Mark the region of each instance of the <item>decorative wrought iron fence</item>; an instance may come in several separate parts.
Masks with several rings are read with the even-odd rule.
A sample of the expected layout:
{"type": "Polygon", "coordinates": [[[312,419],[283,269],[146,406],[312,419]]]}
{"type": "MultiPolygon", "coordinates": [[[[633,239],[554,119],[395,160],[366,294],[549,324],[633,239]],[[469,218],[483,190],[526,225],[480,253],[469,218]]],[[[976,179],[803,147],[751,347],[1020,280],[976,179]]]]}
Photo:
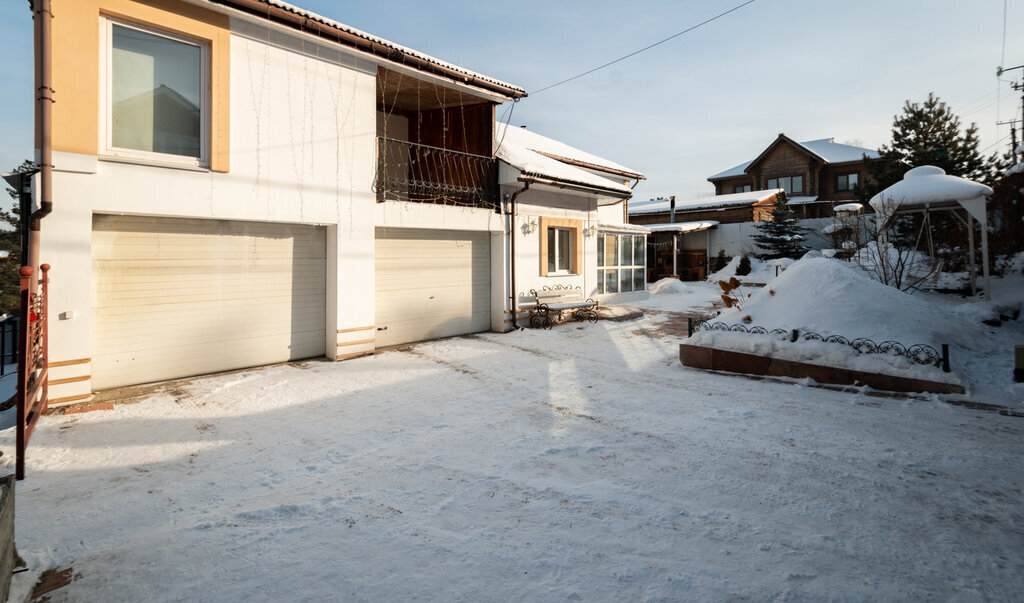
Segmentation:
{"type": "Polygon", "coordinates": [[[0,376],[7,374],[7,366],[18,363],[18,340],[19,316],[10,316],[0,321],[0,376]]]}
{"type": "Polygon", "coordinates": [[[884,354],[904,357],[917,364],[939,366],[946,372],[950,372],[948,344],[941,344],[941,354],[932,346],[921,344],[906,346],[898,342],[889,340],[877,343],[867,338],[850,339],[839,335],[824,336],[813,332],[801,332],[795,329],[768,329],[757,325],[749,326],[741,324],[728,324],[721,322],[711,322],[719,313],[713,313],[697,319],[688,318],[688,332],[691,337],[697,330],[736,332],[752,334],[769,335],[781,340],[787,340],[792,342],[805,341],[819,341],[844,345],[862,354],[884,354]]]}
{"type": "Polygon", "coordinates": [[[480,207],[496,207],[498,198],[497,175],[497,163],[493,158],[386,138],[379,137],[377,151],[377,177],[375,182],[377,202],[389,200],[410,201],[480,207]]]}

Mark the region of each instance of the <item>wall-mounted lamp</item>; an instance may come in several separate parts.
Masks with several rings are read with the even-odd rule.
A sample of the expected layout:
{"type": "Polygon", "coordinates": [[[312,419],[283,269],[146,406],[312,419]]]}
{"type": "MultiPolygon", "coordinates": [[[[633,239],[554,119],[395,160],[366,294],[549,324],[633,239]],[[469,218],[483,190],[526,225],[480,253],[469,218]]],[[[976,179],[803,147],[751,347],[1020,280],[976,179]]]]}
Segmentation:
{"type": "Polygon", "coordinates": [[[589,237],[593,237],[596,233],[597,229],[595,225],[591,225],[584,231],[584,235],[589,238],[589,237]]]}
{"type": "Polygon", "coordinates": [[[524,234],[531,234],[535,232],[538,227],[537,219],[533,219],[523,225],[523,230],[524,234]]]}

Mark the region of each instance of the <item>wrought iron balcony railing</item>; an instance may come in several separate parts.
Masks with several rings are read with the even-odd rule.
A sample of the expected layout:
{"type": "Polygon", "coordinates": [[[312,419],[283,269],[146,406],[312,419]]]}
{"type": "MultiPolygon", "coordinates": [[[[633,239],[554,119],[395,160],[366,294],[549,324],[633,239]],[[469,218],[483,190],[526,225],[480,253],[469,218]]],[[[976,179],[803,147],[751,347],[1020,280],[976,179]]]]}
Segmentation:
{"type": "Polygon", "coordinates": [[[378,202],[392,200],[484,207],[495,207],[497,202],[497,164],[493,158],[386,138],[378,137],[376,193],[378,202]]]}

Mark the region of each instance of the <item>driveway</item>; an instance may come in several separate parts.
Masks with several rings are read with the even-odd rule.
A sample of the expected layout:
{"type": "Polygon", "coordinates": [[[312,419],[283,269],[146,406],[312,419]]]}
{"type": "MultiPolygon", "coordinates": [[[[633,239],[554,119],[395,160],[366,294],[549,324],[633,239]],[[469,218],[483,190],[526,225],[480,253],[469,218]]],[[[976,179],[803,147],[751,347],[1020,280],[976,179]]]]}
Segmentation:
{"type": "Polygon", "coordinates": [[[655,313],[639,321],[560,326],[553,330],[479,335],[416,345],[342,363],[306,362],[194,379],[104,412],[43,418],[29,450],[28,479],[17,486],[17,547],[31,570],[15,576],[15,589],[25,594],[43,569],[71,567],[82,578],[50,595],[56,600],[587,600],[1015,598],[1024,590],[1023,420],[931,402],[894,400],[697,372],[678,365],[676,336],[649,337],[666,318],[655,313]]]}

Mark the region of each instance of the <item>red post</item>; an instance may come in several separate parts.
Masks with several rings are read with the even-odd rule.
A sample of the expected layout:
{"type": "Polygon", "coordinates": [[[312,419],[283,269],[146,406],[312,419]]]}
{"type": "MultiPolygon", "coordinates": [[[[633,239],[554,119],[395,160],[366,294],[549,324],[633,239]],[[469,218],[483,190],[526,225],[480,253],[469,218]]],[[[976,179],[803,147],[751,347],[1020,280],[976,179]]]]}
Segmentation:
{"type": "Polygon", "coordinates": [[[42,388],[41,405],[36,416],[40,416],[46,412],[48,407],[48,294],[48,272],[52,266],[44,263],[40,266],[41,272],[41,309],[38,324],[41,334],[40,366],[43,377],[42,388]]]}
{"type": "Polygon", "coordinates": [[[20,301],[21,315],[19,321],[19,358],[17,392],[16,404],[17,408],[16,445],[16,480],[24,479],[26,439],[25,427],[27,416],[27,388],[34,361],[31,351],[30,334],[33,312],[31,301],[31,279],[34,269],[30,266],[25,266],[20,269],[20,301]]]}

